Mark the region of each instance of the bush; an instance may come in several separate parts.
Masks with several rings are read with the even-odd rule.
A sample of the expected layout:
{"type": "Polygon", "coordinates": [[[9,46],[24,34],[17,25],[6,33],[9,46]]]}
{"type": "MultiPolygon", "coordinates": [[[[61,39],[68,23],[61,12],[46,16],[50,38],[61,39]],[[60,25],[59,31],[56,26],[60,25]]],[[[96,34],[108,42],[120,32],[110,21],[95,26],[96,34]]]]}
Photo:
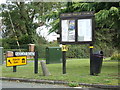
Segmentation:
{"type": "Polygon", "coordinates": [[[69,83],[68,85],[71,87],[78,87],[80,85],[77,83],[69,83]]]}
{"type": "Polygon", "coordinates": [[[46,47],[58,47],[60,45],[56,43],[58,42],[52,42],[54,43],[44,44],[40,44],[38,45],[39,44],[35,45],[35,48],[36,46],[35,51],[38,51],[38,57],[41,58],[46,58],[46,47]]]}
{"type": "Polygon", "coordinates": [[[111,60],[120,60],[120,52],[119,54],[116,50],[116,53],[115,51],[111,57],[111,60]]]}
{"type": "Polygon", "coordinates": [[[36,45],[35,51],[38,51],[38,57],[41,58],[45,58],[46,56],[45,55],[45,51],[47,46],[45,45],[36,45]]]}
{"type": "MultiPolygon", "coordinates": [[[[19,52],[19,49],[4,49],[4,53],[8,51],[15,51],[19,52]]],[[[21,49],[22,52],[27,52],[29,50],[25,49],[21,49]]]]}
{"type": "Polygon", "coordinates": [[[69,58],[88,58],[89,56],[89,50],[88,45],[70,45],[68,46],[69,50],[67,52],[66,57],[69,58]]]}
{"type": "MultiPolygon", "coordinates": [[[[85,44],[87,45],[68,45],[69,50],[66,52],[66,58],[89,58],[90,54],[90,52],[89,45],[85,44]]],[[[59,47],[59,44],[56,42],[51,42],[53,43],[43,44],[36,45],[36,51],[38,51],[39,57],[40,58],[45,58],[46,56],[46,47],[59,47]]],[[[113,54],[111,53],[115,51],[116,50],[111,47],[103,46],[101,49],[100,47],[96,45],[97,46],[94,46],[93,52],[95,52],[101,50],[103,51],[105,57],[109,57],[113,54]]]]}

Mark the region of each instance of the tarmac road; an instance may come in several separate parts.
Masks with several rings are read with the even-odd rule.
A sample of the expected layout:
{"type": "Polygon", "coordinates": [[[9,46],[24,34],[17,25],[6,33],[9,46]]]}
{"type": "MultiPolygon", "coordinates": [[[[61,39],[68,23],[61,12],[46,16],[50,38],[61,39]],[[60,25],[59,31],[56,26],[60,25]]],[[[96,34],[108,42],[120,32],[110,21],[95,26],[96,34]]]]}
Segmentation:
{"type": "Polygon", "coordinates": [[[0,87],[4,89],[1,90],[102,90],[104,89],[92,88],[83,88],[79,87],[73,88],[75,87],[70,87],[62,85],[47,84],[36,83],[22,82],[17,81],[13,81],[1,80],[3,81],[0,80],[1,83],[2,81],[2,85],[0,87]]]}
{"type": "Polygon", "coordinates": [[[22,82],[16,81],[2,81],[2,88],[69,88],[67,86],[61,85],[45,84],[36,83],[32,83],[22,82]]]}

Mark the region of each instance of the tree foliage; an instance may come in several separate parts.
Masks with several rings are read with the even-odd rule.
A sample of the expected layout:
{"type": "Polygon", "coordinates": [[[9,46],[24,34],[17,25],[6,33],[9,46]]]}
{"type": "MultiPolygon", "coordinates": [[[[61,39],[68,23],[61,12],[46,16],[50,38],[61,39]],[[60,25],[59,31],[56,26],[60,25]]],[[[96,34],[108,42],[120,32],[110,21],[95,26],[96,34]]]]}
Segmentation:
{"type": "Polygon", "coordinates": [[[95,2],[85,3],[79,2],[81,3],[75,2],[34,2],[28,2],[30,3],[22,2],[16,2],[8,4],[8,8],[7,9],[7,5],[2,5],[2,9],[3,23],[6,27],[3,31],[3,34],[5,38],[13,38],[15,34],[16,35],[17,35],[19,39],[25,36],[30,38],[28,40],[32,43],[38,43],[38,40],[40,40],[36,34],[36,28],[40,26],[44,25],[52,27],[50,30],[50,34],[52,32],[58,32],[60,28],[59,26],[60,18],[59,20],[59,15],[62,13],[66,13],[71,12],[69,13],[75,12],[90,11],[94,11],[95,13],[95,20],[96,24],[95,31],[95,44],[100,46],[102,48],[103,43],[107,46],[111,46],[118,48],[119,51],[120,49],[120,8],[120,3],[118,2],[95,2]],[[15,29],[15,33],[13,32],[10,21],[10,16],[9,18],[8,11],[11,16],[12,21],[15,29]]]}
{"type": "MultiPolygon", "coordinates": [[[[3,37],[6,38],[15,38],[15,34],[17,36],[19,40],[21,39],[20,38],[24,37],[24,35],[26,39],[28,40],[25,40],[30,42],[28,43],[37,43],[41,41],[39,40],[44,40],[40,42],[47,42],[44,39],[46,38],[39,37],[36,33],[36,29],[41,26],[45,24],[45,20],[39,18],[43,15],[44,15],[55,8],[56,7],[58,7],[55,2],[49,2],[51,3],[43,2],[26,2],[28,3],[24,2],[10,2],[12,3],[3,4],[1,10],[2,8],[2,16],[3,20],[2,18],[3,25],[5,25],[5,28],[3,30],[3,37]],[[12,28],[12,25],[10,21],[11,20],[12,22],[14,27],[13,26],[12,28]],[[13,29],[14,28],[15,31],[14,33],[13,29]],[[26,38],[26,37],[30,37],[28,38],[26,38]]],[[[23,42],[24,45],[24,42],[22,41],[21,40],[20,43],[23,42]]]]}
{"type": "Polygon", "coordinates": [[[49,20],[52,19],[54,20],[49,24],[52,25],[52,28],[50,32],[53,31],[58,31],[59,29],[59,14],[62,13],[71,12],[69,13],[75,12],[90,11],[94,11],[95,13],[95,19],[96,23],[95,32],[96,36],[95,34],[96,39],[95,44],[97,44],[101,46],[102,43],[106,43],[106,47],[108,44],[109,46],[112,45],[114,47],[118,48],[120,51],[120,42],[119,44],[120,40],[120,3],[118,2],[99,2],[83,3],[79,2],[81,3],[76,2],[78,3],[72,2],[68,2],[66,5],[66,7],[61,9],[57,10],[57,12],[53,12],[53,10],[51,13],[46,15],[46,19],[48,18],[49,20]]]}

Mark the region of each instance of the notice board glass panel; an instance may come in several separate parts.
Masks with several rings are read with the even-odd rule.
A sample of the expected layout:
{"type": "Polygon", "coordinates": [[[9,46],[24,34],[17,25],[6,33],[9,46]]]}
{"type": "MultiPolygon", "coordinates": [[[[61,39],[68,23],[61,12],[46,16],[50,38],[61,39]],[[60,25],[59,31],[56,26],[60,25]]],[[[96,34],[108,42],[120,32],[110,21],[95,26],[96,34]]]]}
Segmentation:
{"type": "Polygon", "coordinates": [[[63,20],[61,21],[62,33],[62,42],[75,42],[75,20],[63,20]]]}
{"type": "Polygon", "coordinates": [[[85,41],[92,41],[92,19],[78,19],[78,23],[77,21],[78,25],[77,29],[78,27],[78,41],[82,41],[80,42],[85,41]]]}

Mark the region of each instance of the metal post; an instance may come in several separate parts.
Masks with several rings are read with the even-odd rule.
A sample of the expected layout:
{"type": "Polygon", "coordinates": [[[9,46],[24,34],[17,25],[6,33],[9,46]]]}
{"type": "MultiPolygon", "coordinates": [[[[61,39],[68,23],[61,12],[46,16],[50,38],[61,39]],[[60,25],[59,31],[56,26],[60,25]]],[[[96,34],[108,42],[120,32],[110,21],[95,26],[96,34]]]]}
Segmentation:
{"type": "Polygon", "coordinates": [[[94,75],[93,68],[93,57],[92,59],[93,51],[93,44],[90,44],[90,75],[94,75]]]}
{"type": "Polygon", "coordinates": [[[4,61],[3,60],[3,47],[0,47],[0,65],[2,65],[4,61]]]}
{"type": "Polygon", "coordinates": [[[66,74],[66,51],[63,51],[63,55],[62,53],[63,57],[62,58],[63,60],[63,74],[66,74]]]}
{"type": "MultiPolygon", "coordinates": [[[[18,71],[16,70],[17,66],[13,66],[13,72],[14,72],[18,71]]],[[[15,52],[17,51],[13,51],[13,57],[16,57],[15,52]]]]}
{"type": "Polygon", "coordinates": [[[38,52],[36,50],[34,58],[34,73],[37,74],[38,72],[38,52]]]}

